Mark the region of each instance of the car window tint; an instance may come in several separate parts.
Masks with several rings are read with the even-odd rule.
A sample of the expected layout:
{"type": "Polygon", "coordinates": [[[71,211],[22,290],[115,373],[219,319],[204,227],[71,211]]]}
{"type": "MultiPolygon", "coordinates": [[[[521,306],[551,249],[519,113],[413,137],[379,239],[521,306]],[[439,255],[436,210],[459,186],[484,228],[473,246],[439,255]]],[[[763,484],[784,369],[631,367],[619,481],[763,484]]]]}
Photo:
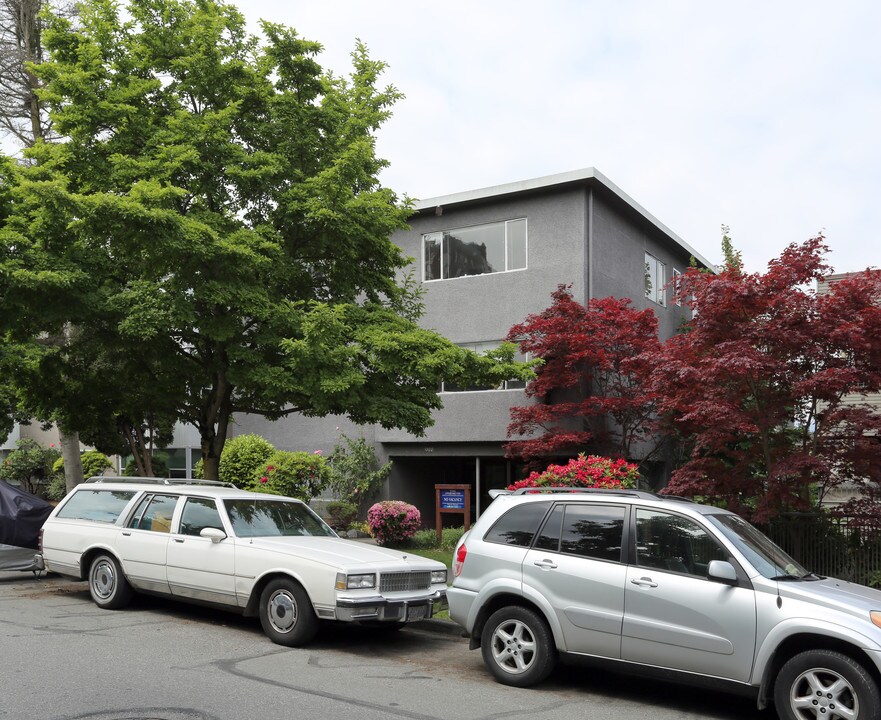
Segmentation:
{"type": "Polygon", "coordinates": [[[236,536],[241,537],[294,536],[336,536],[332,529],[304,504],[287,501],[241,500],[225,500],[224,504],[236,536]]]}
{"type": "Polygon", "coordinates": [[[699,524],[689,518],[670,513],[645,509],[636,509],[636,562],[641,566],[706,577],[708,566],[711,560],[728,560],[729,556],[722,546],[699,524]]]}
{"type": "Polygon", "coordinates": [[[561,529],[564,507],[563,505],[556,505],[548,517],[543,526],[535,543],[536,548],[557,552],[559,550],[561,529]]]}
{"type": "Polygon", "coordinates": [[[84,490],[73,493],[59,510],[56,517],[60,518],[89,520],[99,522],[114,523],[134,496],[136,492],[132,491],[84,490]]]}
{"type": "Polygon", "coordinates": [[[566,504],[561,538],[560,551],[585,557],[620,562],[621,552],[625,512],[624,506],[610,506],[582,503],[580,504],[566,504]]]}
{"type": "Polygon", "coordinates": [[[488,542],[527,547],[531,545],[534,536],[542,520],[550,507],[550,502],[523,503],[510,510],[497,520],[491,529],[485,534],[484,540],[488,542]]]}
{"type": "Polygon", "coordinates": [[[129,523],[129,527],[157,532],[169,533],[171,529],[171,523],[178,498],[176,495],[149,495],[142,500],[129,523]]]}
{"type": "Polygon", "coordinates": [[[221,519],[214,500],[202,498],[187,498],[181,515],[180,534],[198,536],[204,528],[224,529],[221,519]]]}

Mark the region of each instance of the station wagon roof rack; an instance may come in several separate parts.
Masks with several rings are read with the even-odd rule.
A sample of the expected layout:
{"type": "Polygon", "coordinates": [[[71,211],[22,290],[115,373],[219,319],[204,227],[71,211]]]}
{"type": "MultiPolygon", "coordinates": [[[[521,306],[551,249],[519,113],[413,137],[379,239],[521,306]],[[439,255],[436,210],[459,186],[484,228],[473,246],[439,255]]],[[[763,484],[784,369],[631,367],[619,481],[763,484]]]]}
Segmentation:
{"type": "Polygon", "coordinates": [[[666,495],[660,495],[650,492],[631,489],[596,488],[560,487],[526,487],[511,491],[503,489],[499,490],[489,490],[490,497],[494,498],[500,495],[551,494],[595,494],[625,497],[633,497],[651,500],[674,500],[686,502],[695,502],[688,498],[666,495]]]}
{"type": "Polygon", "coordinates": [[[193,485],[223,487],[237,489],[234,484],[226,482],[191,478],[168,478],[125,476],[93,476],[83,482],[94,484],[103,483],[147,484],[164,485],[193,485]]]}

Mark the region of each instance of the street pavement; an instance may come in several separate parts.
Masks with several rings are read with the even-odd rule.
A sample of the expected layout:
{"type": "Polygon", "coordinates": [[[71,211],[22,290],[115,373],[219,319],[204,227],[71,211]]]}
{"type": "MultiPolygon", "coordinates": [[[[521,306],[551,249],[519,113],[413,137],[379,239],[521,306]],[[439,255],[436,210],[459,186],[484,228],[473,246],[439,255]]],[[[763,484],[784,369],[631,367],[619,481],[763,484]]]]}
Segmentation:
{"type": "Polygon", "coordinates": [[[399,632],[377,631],[340,624],[324,626],[315,641],[304,649],[283,648],[267,641],[255,619],[157,598],[139,596],[127,610],[101,611],[91,602],[86,584],[54,576],[38,579],[27,573],[0,572],[0,720],[287,720],[291,718],[331,718],[439,720],[495,720],[499,719],[560,720],[595,718],[603,720],[709,718],[747,720],[760,717],[771,720],[774,711],[758,713],[751,699],[705,690],[634,678],[566,663],[547,682],[535,689],[513,689],[495,683],[483,666],[479,651],[471,651],[453,623],[434,620],[416,624],[399,632]]]}

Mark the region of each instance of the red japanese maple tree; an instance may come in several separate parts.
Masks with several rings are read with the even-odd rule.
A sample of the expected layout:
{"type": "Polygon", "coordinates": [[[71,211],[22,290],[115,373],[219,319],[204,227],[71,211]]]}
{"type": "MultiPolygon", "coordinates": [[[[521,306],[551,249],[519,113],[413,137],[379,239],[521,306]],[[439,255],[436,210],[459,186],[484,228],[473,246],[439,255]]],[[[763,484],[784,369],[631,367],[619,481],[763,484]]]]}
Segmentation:
{"type": "Polygon", "coordinates": [[[629,299],[607,298],[590,300],[586,306],[575,301],[568,285],[560,285],[552,295],[552,305],[539,314],[531,315],[510,330],[508,340],[519,343],[521,350],[543,361],[536,369],[536,378],[527,385],[526,394],[539,402],[512,408],[508,436],[513,439],[506,446],[507,456],[521,458],[535,467],[553,458],[574,457],[584,451],[612,457],[631,458],[635,444],[647,440],[653,409],[653,397],[645,389],[643,380],[651,369],[650,354],[658,351],[657,322],[652,310],[635,310],[629,299]]]}
{"type": "Polygon", "coordinates": [[[703,495],[759,522],[787,510],[804,510],[818,504],[830,489],[849,481],[861,489],[861,499],[850,508],[876,512],[881,505],[881,414],[866,401],[866,394],[881,392],[881,270],[865,270],[830,284],[828,295],[814,292],[814,283],[832,272],[824,259],[828,249],[822,235],[801,244],[792,244],[760,274],[746,274],[738,262],[728,264],[717,275],[692,270],[682,276],[678,289],[679,299],[692,305],[697,313],[684,332],[669,339],[651,359],[656,365],[651,381],[659,413],[670,432],[688,449],[686,462],[674,472],[667,490],[676,494],[703,495]]]}

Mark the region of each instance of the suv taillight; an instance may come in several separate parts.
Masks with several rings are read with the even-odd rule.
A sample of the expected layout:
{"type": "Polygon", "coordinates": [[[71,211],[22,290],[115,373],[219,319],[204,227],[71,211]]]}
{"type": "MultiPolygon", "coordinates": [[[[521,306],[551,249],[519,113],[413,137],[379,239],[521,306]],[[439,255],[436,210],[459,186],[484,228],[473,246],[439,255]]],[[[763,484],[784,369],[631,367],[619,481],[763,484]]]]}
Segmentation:
{"type": "Polygon", "coordinates": [[[467,549],[464,543],[457,549],[453,564],[453,572],[454,576],[460,576],[467,553],[467,549]]]}
{"type": "Polygon", "coordinates": [[[42,553],[43,549],[43,528],[40,528],[38,534],[38,552],[42,553]]]}

